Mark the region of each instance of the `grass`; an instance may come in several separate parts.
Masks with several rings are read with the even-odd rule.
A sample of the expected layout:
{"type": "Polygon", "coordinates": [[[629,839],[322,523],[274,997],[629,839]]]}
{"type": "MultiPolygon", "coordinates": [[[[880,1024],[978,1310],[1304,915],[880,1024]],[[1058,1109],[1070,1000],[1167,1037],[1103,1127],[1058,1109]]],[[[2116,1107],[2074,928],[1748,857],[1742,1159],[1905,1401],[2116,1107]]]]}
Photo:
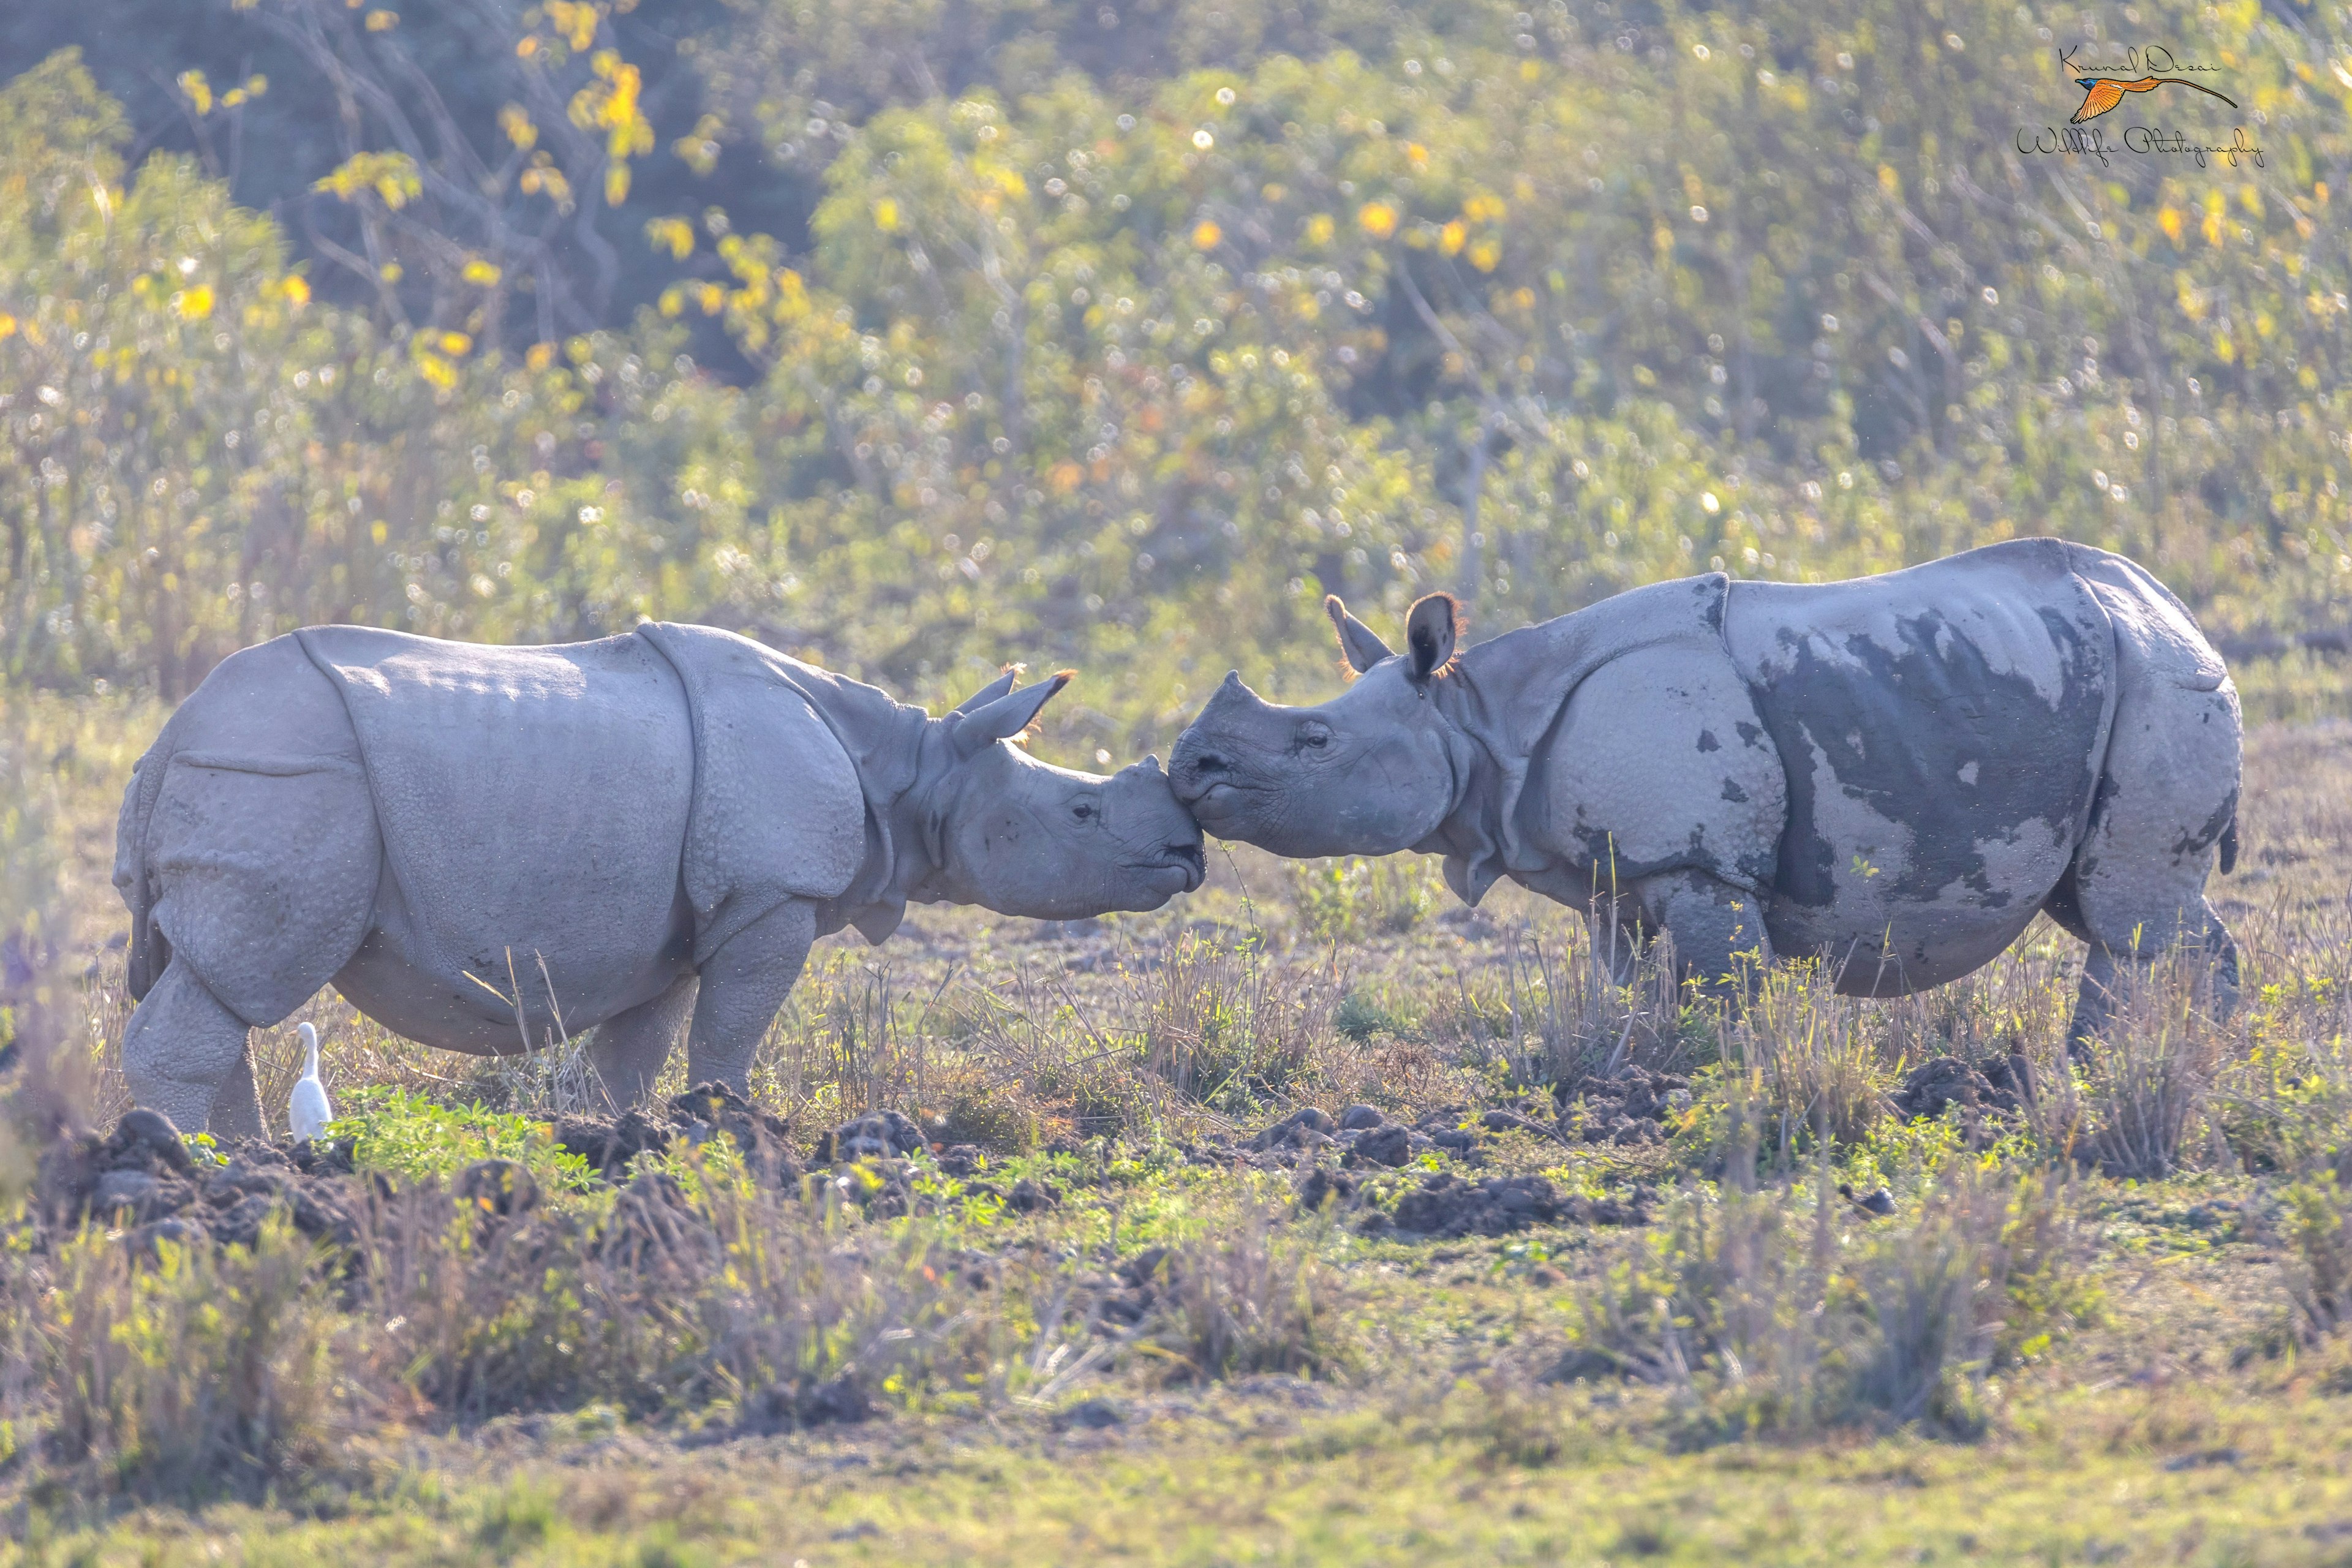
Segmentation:
{"type": "MultiPolygon", "coordinates": [[[[1580,924],[1505,890],[1478,912],[1414,905],[1410,868],[1305,867],[1221,854],[1211,887],[1160,914],[1055,927],[925,910],[883,950],[829,940],[760,1052],[753,1087],[799,1141],[878,1105],[985,1153],[974,1174],[919,1160],[899,1198],[856,1170],[785,1193],[754,1184],[724,1142],[645,1158],[618,1187],[568,1168],[543,1128],[577,1109],[576,1047],[493,1064],[398,1042],[326,994],[307,1005],[363,1181],[355,1251],[338,1263],[277,1220],[247,1247],[136,1253],[101,1229],[0,1247],[0,1563],[370,1560],[401,1563],[1360,1562],[1444,1553],[1492,1562],[2071,1561],[2291,1563],[2342,1561],[2352,1505],[2352,1188],[2351,728],[2337,721],[2253,734],[2240,870],[2214,890],[2245,952],[2245,1005],[2223,1026],[2199,1010],[2190,976],[2158,970],[2085,1062],[2063,1047],[2077,952],[2046,925],[1967,982],[1890,1003],[1840,998],[1804,970],[1778,973],[1736,1020],[1687,1003],[1649,966],[1625,989],[1598,980],[1580,924]],[[1509,1128],[1349,1176],[1357,1195],[1310,1212],[1287,1171],[1237,1164],[1234,1147],[1293,1108],[1366,1103],[1433,1127],[1603,1088],[1626,1063],[1690,1077],[1658,1140],[1590,1144],[1509,1128]],[[1434,1173],[1533,1177],[1648,1217],[1433,1243],[1358,1223],[1434,1173]],[[2016,1117],[1905,1121],[1894,1099],[1906,1072],[1934,1058],[2028,1063],[2036,1092],[2016,1117]],[[520,1161],[534,1201],[451,1203],[472,1161],[520,1161]],[[1885,1184],[1896,1212],[1873,1218],[1838,1194],[1885,1184]]],[[[110,1052],[124,1015],[103,875],[105,772],[136,748],[79,713],[68,757],[15,842],[44,849],[45,925],[60,950],[38,1019],[68,1043],[59,1094],[119,1106],[110,1052]]],[[[282,1104],[293,1021],[257,1037],[270,1106],[282,1104]]],[[[55,753],[60,712],[11,719],[55,753]]],[[[17,1204],[30,1173],[20,1142],[0,1197],[17,1204]]]]}

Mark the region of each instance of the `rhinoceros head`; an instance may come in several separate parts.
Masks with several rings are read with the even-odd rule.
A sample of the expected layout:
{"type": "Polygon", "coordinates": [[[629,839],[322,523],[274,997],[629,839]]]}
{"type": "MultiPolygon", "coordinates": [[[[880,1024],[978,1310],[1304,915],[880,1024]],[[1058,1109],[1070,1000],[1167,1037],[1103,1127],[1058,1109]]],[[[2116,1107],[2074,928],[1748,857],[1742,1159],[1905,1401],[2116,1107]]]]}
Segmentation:
{"type": "Polygon", "coordinates": [[[1415,604],[1408,618],[1408,652],[1397,656],[1334,596],[1326,601],[1348,660],[1360,677],[1343,695],[1318,706],[1293,708],[1266,703],[1231,673],[1176,744],[1171,777],[1176,794],[1209,832],[1292,857],[1388,853],[1415,846],[1436,829],[1461,795],[1464,770],[1456,731],[1438,716],[1430,690],[1451,668],[1459,612],[1451,596],[1434,594],[1415,604]]]}
{"type": "Polygon", "coordinates": [[[1027,729],[1047,700],[1072,679],[1068,671],[1017,692],[1011,673],[966,702],[949,721],[947,770],[931,789],[929,836],[933,869],[924,895],[1035,919],[1075,919],[1118,910],[1149,910],[1200,885],[1205,870],[1200,827],[1176,798],[1155,756],[1105,777],[1047,765],[1010,742],[1027,729]]]}

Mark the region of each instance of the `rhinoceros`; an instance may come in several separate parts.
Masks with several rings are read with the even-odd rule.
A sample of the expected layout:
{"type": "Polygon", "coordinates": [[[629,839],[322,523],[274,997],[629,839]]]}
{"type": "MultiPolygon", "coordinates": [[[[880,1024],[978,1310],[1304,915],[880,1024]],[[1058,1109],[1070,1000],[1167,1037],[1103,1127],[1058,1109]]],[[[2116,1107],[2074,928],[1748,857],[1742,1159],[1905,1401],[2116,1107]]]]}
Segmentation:
{"type": "Polygon", "coordinates": [[[478,647],[345,626],[302,629],[231,656],[173,713],[125,789],[113,879],[132,913],[128,983],[139,1003],[121,1042],[122,1065],[135,1100],[189,1128],[259,1131],[247,1028],[274,1025],[326,983],[394,1034],[451,1050],[497,1056],[544,1040],[556,1016],[573,1033],[594,1026],[588,1049],[609,1093],[624,1103],[645,1096],[684,1024],[690,1077],[744,1087],[754,1051],[819,936],[852,925],[874,943],[891,934],[909,900],[975,903],[1008,914],[1055,920],[1156,908],[1202,879],[1202,838],[1152,758],[1105,778],[1046,765],[1013,744],[1070,673],[1019,689],[1012,669],[944,718],[714,627],[650,623],[627,635],[562,647],[478,647]]]}
{"type": "Polygon", "coordinates": [[[1847,994],[1895,995],[1945,984],[1990,962],[2042,910],[2089,947],[2071,1032],[2078,1044],[2105,1022],[2120,970],[2179,942],[2203,947],[2224,1009],[2236,986],[2235,944],[2203,894],[2210,866],[2234,862],[2242,740],[2239,702],[2221,660],[2177,597],[2127,558],[2052,538],[2003,542],[1888,574],[1811,586],[1732,580],[1718,573],[1644,586],[1456,653],[1463,619],[1447,595],[1413,604],[1401,656],[1332,598],[1326,603],[1356,680],[1341,696],[1314,708],[1268,705],[1231,673],[1180,740],[1171,764],[1175,790],[1209,832],[1297,857],[1415,850],[1441,855],[1451,889],[1473,905],[1502,877],[1593,915],[1597,949],[1622,960],[1656,931],[1669,932],[1685,975],[1716,986],[1780,955],[1821,958],[1847,994]]]}

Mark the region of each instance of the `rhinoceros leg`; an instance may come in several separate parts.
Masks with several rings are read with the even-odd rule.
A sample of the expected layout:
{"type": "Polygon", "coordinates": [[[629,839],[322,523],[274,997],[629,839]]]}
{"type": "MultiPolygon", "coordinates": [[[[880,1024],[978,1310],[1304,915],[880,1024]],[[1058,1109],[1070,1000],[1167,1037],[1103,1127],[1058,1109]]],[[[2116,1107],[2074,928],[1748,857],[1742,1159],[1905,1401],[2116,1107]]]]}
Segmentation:
{"type": "Polygon", "coordinates": [[[219,1136],[261,1136],[264,1132],[253,1075],[247,1026],[211,994],[183,957],[175,955],[132,1016],[121,1044],[122,1068],[135,1104],[162,1112],[184,1132],[209,1131],[219,1136]]]}
{"type": "Polygon", "coordinates": [[[588,1055],[615,1110],[647,1101],[683,1026],[695,1008],[698,977],[688,973],[662,994],[617,1015],[597,1026],[588,1047],[588,1055]]]}
{"type": "Polygon", "coordinates": [[[2095,808],[2067,877],[2044,908],[2091,946],[2068,1041],[2077,1051],[2108,1022],[2127,982],[2175,946],[2197,948],[2209,966],[2210,1008],[2221,1017],[2233,1009],[2238,981],[2235,942],[2203,894],[2222,842],[2234,823],[2239,796],[2241,731],[2238,703],[2232,688],[2201,689],[2146,668],[2147,654],[2126,647],[2125,679],[2095,808]]]}
{"type": "Polygon", "coordinates": [[[1679,978],[1719,994],[1740,994],[1774,959],[1759,898],[1698,871],[1684,871],[1646,879],[1635,887],[1647,922],[1670,933],[1674,940],[1679,978]]]}
{"type": "Polygon", "coordinates": [[[688,1041],[689,1083],[717,1081],[746,1092],[754,1052],[799,977],[815,934],[815,907],[802,900],[789,900],[730,938],[701,965],[688,1041]]]}

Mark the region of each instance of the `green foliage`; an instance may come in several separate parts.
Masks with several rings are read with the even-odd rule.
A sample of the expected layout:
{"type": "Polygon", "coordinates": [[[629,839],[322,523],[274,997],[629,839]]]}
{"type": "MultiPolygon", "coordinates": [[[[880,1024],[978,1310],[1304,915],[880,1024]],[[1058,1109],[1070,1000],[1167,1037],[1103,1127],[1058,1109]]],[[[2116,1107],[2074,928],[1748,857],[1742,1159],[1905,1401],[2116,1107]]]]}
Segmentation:
{"type": "Polygon", "coordinates": [[[1288,865],[1292,902],[1303,931],[1317,942],[1349,943],[1408,932],[1437,907],[1443,892],[1432,862],[1418,857],[1391,856],[1372,858],[1352,857],[1288,865]]]}
{"type": "Polygon", "coordinates": [[[2291,1186],[2284,1194],[2284,1237],[2291,1250],[2285,1282],[2299,1330],[2315,1337],[2332,1333],[2352,1321],[2352,1205],[2337,1171],[2321,1171],[2291,1186]]]}
{"type": "Polygon", "coordinates": [[[2097,1317],[2100,1300],[2072,1234],[2070,1194],[2045,1178],[1952,1163],[1912,1192],[1896,1218],[1875,1225],[1845,1211],[1827,1180],[1759,1192],[1730,1182],[1717,1193],[1684,1192],[1661,1225],[1576,1299],[1580,1342],[1569,1367],[1584,1375],[1609,1371],[1666,1384],[1685,1398],[1686,1430],[1704,1438],[1850,1426],[1913,1426],[1955,1436],[1975,1436],[1986,1423],[1986,1374],[2008,1360],[2039,1353],[2053,1336],[2097,1317]]]}
{"type": "MultiPolygon", "coordinates": [[[[596,636],[653,615],[715,619],[928,697],[956,695],[1008,657],[1093,665],[1093,706],[1061,721],[1079,755],[1160,745],[1227,665],[1286,695],[1329,689],[1324,590],[1391,614],[1429,585],[1454,587],[1494,630],[1717,561],[1734,575],[1806,579],[1877,569],[2015,533],[2053,531],[2131,551],[2223,632],[2280,645],[2336,619],[2346,576],[2343,196],[2325,178],[2352,151],[2327,55],[2333,13],[2294,34],[2254,8],[2162,7],[2141,25],[2227,67],[2263,164],[2127,157],[2097,171],[2053,158],[2016,179],[2012,131],[2063,117],[2049,22],[1987,0],[1926,14],[1865,0],[1829,7],[1769,3],[1634,21],[1566,4],[1523,26],[1511,7],[1171,6],[1105,33],[1087,6],[984,5],[907,25],[938,57],[919,71],[870,45],[871,8],[748,6],[713,15],[672,79],[704,94],[657,253],[673,280],[644,320],[540,323],[528,353],[452,306],[319,299],[275,228],[183,158],[122,167],[123,115],[62,55],[0,89],[0,627],[10,675],[82,689],[102,679],[181,693],[231,648],[308,620],[352,619],[490,640],[596,636]],[[746,233],[726,216],[765,211],[761,165],[810,199],[807,228],[746,233]],[[688,326],[741,356],[729,386],[681,353],[688,326]]],[[[528,66],[576,115],[529,114],[586,209],[641,142],[614,11],[570,9],[581,25],[498,16],[541,41],[528,66]]],[[[342,166],[352,204],[454,300],[516,289],[424,163],[392,182],[389,139],[342,166]]],[[[467,45],[422,16],[367,37],[366,50],[467,45]]],[[[536,166],[509,130],[500,182],[536,166]]],[[[291,17],[308,0],[268,0],[254,25],[291,17]]]]}
{"type": "Polygon", "coordinates": [[[352,1324],[335,1311],[311,1266],[311,1249],[280,1214],[268,1220],[252,1247],[158,1243],[153,1265],[145,1266],[116,1238],[90,1230],[67,1243],[58,1259],[58,1286],[40,1326],[42,1368],[59,1395],[52,1431],[64,1458],[89,1461],[104,1482],[139,1492],[233,1496],[299,1475],[327,1458],[339,1398],[337,1355],[353,1342],[352,1324]]]}
{"type": "Polygon", "coordinates": [[[366,1086],[350,1094],[342,1112],[328,1129],[328,1138],[352,1140],[354,1165],[410,1179],[446,1178],[473,1161],[494,1158],[520,1162],[542,1182],[582,1189],[597,1178],[585,1160],[555,1145],[551,1125],[524,1115],[492,1111],[477,1103],[450,1108],[418,1093],[384,1086],[366,1086]]]}

